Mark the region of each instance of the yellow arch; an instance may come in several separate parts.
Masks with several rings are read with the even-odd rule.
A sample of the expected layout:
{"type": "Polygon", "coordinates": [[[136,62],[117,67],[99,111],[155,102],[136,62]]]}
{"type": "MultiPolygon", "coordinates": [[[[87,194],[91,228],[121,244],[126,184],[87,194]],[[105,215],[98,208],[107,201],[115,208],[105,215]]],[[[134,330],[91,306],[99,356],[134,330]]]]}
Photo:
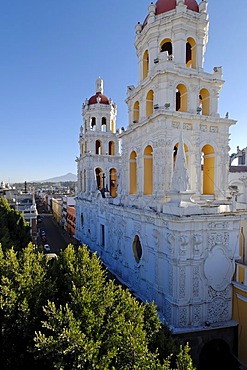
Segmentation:
{"type": "Polygon", "coordinates": [[[153,90],[151,90],[147,93],[146,100],[146,117],[147,117],[153,114],[154,97],[154,93],[153,90]]]}
{"type": "Polygon", "coordinates": [[[143,79],[144,79],[148,76],[149,70],[149,54],[148,50],[146,50],[143,55],[143,79]]]}
{"type": "Polygon", "coordinates": [[[133,123],[135,123],[139,122],[140,108],[139,100],[138,102],[137,100],[134,104],[133,120],[133,123]]]}
{"type": "Polygon", "coordinates": [[[194,39],[190,37],[187,39],[186,48],[186,66],[190,68],[196,68],[196,43],[194,39]]]}
{"type": "Polygon", "coordinates": [[[178,84],[176,88],[176,111],[185,112],[187,112],[188,108],[188,98],[187,89],[185,85],[183,84],[178,84]]]}
{"type": "Polygon", "coordinates": [[[202,110],[202,114],[205,115],[209,115],[210,113],[210,96],[209,91],[205,88],[204,88],[200,90],[199,97],[199,106],[200,106],[202,110]]]}
{"type": "Polygon", "coordinates": [[[137,155],[135,151],[132,151],[129,161],[129,174],[130,194],[136,194],[137,190],[137,155]]]}
{"type": "Polygon", "coordinates": [[[151,146],[149,145],[145,148],[144,153],[144,189],[143,194],[146,195],[152,195],[153,189],[153,150],[151,146]]]}
{"type": "Polygon", "coordinates": [[[214,149],[211,145],[207,144],[202,148],[203,160],[203,190],[202,188],[203,194],[208,194],[213,195],[215,192],[214,180],[215,178],[215,154],[214,149]]]}

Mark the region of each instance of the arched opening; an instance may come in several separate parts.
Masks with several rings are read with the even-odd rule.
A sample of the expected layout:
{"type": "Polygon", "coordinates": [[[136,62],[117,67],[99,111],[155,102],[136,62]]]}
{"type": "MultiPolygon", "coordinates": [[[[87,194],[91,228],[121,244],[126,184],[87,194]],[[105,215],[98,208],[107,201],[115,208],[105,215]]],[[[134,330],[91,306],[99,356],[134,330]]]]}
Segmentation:
{"type": "Polygon", "coordinates": [[[214,149],[211,145],[207,144],[202,149],[202,175],[203,179],[202,184],[202,193],[204,194],[213,195],[215,192],[214,186],[215,168],[215,154],[214,149]]]}
{"type": "Polygon", "coordinates": [[[115,132],[115,127],[114,120],[111,120],[110,123],[110,130],[111,132],[115,132]]]}
{"type": "Polygon", "coordinates": [[[96,179],[97,189],[100,190],[103,188],[103,172],[101,168],[97,168],[95,169],[95,173],[96,179]]]}
{"type": "Polygon", "coordinates": [[[110,169],[109,173],[110,177],[110,194],[112,197],[116,197],[117,195],[117,172],[115,168],[111,168],[113,169],[110,169]]]}
{"type": "Polygon", "coordinates": [[[90,130],[96,131],[96,117],[91,117],[90,122],[90,130]]]}
{"type": "Polygon", "coordinates": [[[221,369],[228,370],[235,370],[239,369],[239,363],[237,359],[233,355],[228,344],[224,340],[220,339],[213,339],[204,345],[199,355],[199,363],[198,370],[217,370],[221,369]]]}
{"type": "Polygon", "coordinates": [[[150,145],[146,147],[144,151],[144,187],[143,194],[146,195],[151,195],[153,191],[153,150],[151,146],[150,145]]]}
{"type": "Polygon", "coordinates": [[[204,115],[209,115],[210,111],[210,96],[209,91],[205,88],[204,88],[200,90],[199,97],[199,106],[201,110],[203,116],[204,115]]]}
{"type": "Polygon", "coordinates": [[[86,192],[86,169],[84,169],[84,192],[86,192]]]}
{"type": "Polygon", "coordinates": [[[108,151],[109,155],[114,155],[115,153],[115,143],[112,141],[110,141],[108,147],[108,151]]]}
{"type": "Polygon", "coordinates": [[[85,151],[85,147],[83,143],[82,142],[81,149],[81,154],[83,155],[85,151]]]}
{"type": "Polygon", "coordinates": [[[132,248],[134,256],[136,262],[139,263],[142,256],[142,248],[140,240],[138,235],[135,235],[135,236],[134,240],[132,244],[132,248]]]}
{"type": "Polygon", "coordinates": [[[186,48],[186,66],[190,68],[196,68],[196,43],[194,39],[190,37],[190,38],[187,39],[186,48]]]}
{"type": "MultiPolygon", "coordinates": [[[[178,148],[179,144],[177,142],[174,146],[173,153],[173,167],[175,167],[176,160],[177,156],[178,148]]],[[[184,148],[186,159],[186,164],[188,167],[188,154],[189,154],[188,150],[188,146],[185,144],[184,143],[184,148]]]]}
{"type": "Polygon", "coordinates": [[[153,90],[150,90],[147,95],[146,98],[146,117],[147,117],[153,114],[153,111],[154,107],[153,109],[154,95],[153,90]]]}
{"type": "Polygon", "coordinates": [[[102,144],[100,140],[96,140],[95,149],[95,153],[99,155],[102,154],[102,144]]]}
{"type": "Polygon", "coordinates": [[[171,39],[167,38],[163,40],[162,41],[160,44],[160,52],[164,52],[167,51],[168,55],[172,55],[172,51],[173,52],[171,39]]]}
{"type": "Polygon", "coordinates": [[[240,256],[241,258],[239,262],[243,264],[246,264],[246,257],[245,244],[245,240],[244,229],[245,228],[241,227],[240,232],[239,246],[240,252],[240,256]]]}
{"type": "Polygon", "coordinates": [[[106,117],[103,117],[101,123],[101,130],[102,132],[106,132],[107,130],[107,122],[106,117]]]}
{"type": "Polygon", "coordinates": [[[185,112],[187,112],[188,108],[187,105],[187,89],[185,85],[181,84],[178,84],[176,88],[176,111],[185,112]]]}
{"type": "Polygon", "coordinates": [[[148,76],[149,68],[149,54],[147,49],[144,53],[143,58],[143,79],[144,79],[148,76]]]}
{"type": "Polygon", "coordinates": [[[136,194],[137,190],[137,155],[135,151],[132,151],[129,161],[129,174],[130,194],[136,194]]]}
{"type": "Polygon", "coordinates": [[[139,113],[140,115],[139,108],[140,108],[139,105],[139,101],[136,101],[134,104],[133,120],[133,123],[138,123],[139,121],[139,113]]]}
{"type": "Polygon", "coordinates": [[[79,187],[81,193],[82,191],[82,172],[80,169],[79,176],[79,187]]]}

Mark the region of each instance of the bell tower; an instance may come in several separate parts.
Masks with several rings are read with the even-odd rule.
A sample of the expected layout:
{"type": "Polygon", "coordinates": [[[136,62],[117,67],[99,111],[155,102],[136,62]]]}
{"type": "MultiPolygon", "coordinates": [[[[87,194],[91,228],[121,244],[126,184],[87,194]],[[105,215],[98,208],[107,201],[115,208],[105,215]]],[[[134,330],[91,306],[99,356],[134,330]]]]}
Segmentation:
{"type": "MultiPolygon", "coordinates": [[[[123,145],[129,146],[134,141],[129,138],[141,126],[146,140],[152,148],[153,164],[153,174],[152,193],[157,200],[163,198],[171,188],[171,180],[174,167],[174,154],[177,150],[180,132],[183,132],[184,145],[187,162],[187,167],[192,189],[195,194],[195,198],[199,200],[216,199],[225,199],[228,195],[228,177],[229,127],[237,122],[227,118],[221,118],[218,111],[218,102],[220,91],[224,83],[222,79],[222,67],[214,67],[212,73],[205,72],[203,67],[208,37],[209,21],[207,11],[207,2],[202,0],[199,4],[194,0],[159,0],[155,3],[150,3],[148,10],[148,14],[144,22],[136,25],[136,33],[135,44],[138,61],[138,67],[139,83],[135,88],[132,84],[128,89],[126,102],[129,110],[129,121],[128,130],[122,135],[123,145]],[[155,165],[155,158],[159,154],[164,160],[155,165]]],[[[139,182],[136,193],[141,194],[146,184],[139,182]]]]}
{"type": "Polygon", "coordinates": [[[95,87],[95,95],[91,96],[90,99],[86,99],[82,107],[82,114],[85,127],[81,127],[79,140],[80,150],[80,156],[77,160],[78,164],[78,189],[81,196],[85,196],[100,191],[103,197],[107,193],[114,197],[116,196],[116,182],[117,170],[114,161],[119,155],[119,145],[116,134],[116,124],[117,106],[113,101],[103,94],[103,81],[100,77],[96,80],[95,87]],[[111,158],[111,165],[109,165],[109,158],[111,158]]]}

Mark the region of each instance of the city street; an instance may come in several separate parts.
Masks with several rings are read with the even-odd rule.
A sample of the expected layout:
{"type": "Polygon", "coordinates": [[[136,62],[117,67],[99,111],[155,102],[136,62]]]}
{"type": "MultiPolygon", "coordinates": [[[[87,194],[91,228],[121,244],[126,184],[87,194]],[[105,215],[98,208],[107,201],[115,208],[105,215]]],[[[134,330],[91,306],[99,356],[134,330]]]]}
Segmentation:
{"type": "Polygon", "coordinates": [[[49,245],[51,249],[49,253],[56,253],[58,256],[61,250],[65,249],[69,243],[73,243],[71,239],[65,230],[62,229],[60,225],[59,226],[53,215],[49,213],[47,213],[47,211],[43,206],[41,207],[38,206],[39,215],[41,216],[42,221],[38,223],[38,236],[37,243],[38,245],[42,245],[41,237],[40,235],[40,231],[43,230],[45,231],[47,241],[46,241],[49,245]]]}

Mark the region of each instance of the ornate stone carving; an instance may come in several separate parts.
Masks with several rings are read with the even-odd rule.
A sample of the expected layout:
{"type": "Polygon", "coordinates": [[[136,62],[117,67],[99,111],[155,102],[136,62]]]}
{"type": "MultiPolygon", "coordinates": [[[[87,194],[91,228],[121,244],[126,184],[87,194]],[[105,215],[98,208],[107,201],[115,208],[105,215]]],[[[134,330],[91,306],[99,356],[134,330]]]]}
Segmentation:
{"type": "Polygon", "coordinates": [[[199,286],[200,288],[199,281],[199,268],[198,266],[194,266],[193,269],[193,283],[192,287],[193,295],[194,298],[200,297],[200,291],[199,286]]]}
{"type": "Polygon", "coordinates": [[[188,244],[189,240],[188,236],[184,235],[181,235],[179,240],[180,242],[180,254],[181,256],[185,256],[186,254],[186,247],[188,244]]]}
{"type": "Polygon", "coordinates": [[[172,122],[172,127],[177,129],[180,128],[180,123],[178,122],[172,122]]]}
{"type": "Polygon", "coordinates": [[[202,123],[200,126],[200,130],[204,132],[207,132],[207,125],[202,125],[202,123]]]}
{"type": "Polygon", "coordinates": [[[183,125],[183,129],[186,130],[192,130],[192,126],[193,128],[192,124],[184,123],[183,125]]]}
{"type": "Polygon", "coordinates": [[[215,290],[221,291],[225,289],[231,282],[234,271],[234,262],[227,257],[223,248],[217,245],[210,252],[204,263],[204,272],[210,286],[215,290]]]}
{"type": "Polygon", "coordinates": [[[228,229],[229,227],[229,226],[228,222],[212,222],[208,224],[208,229],[212,230],[213,229],[228,229]]]}
{"type": "Polygon", "coordinates": [[[229,320],[231,316],[230,313],[228,303],[228,301],[226,301],[220,298],[216,298],[213,302],[209,304],[208,309],[208,321],[211,323],[227,321],[229,320]]]}
{"type": "Polygon", "coordinates": [[[183,307],[179,309],[179,327],[186,327],[188,322],[188,312],[187,308],[183,307]]]}
{"type": "Polygon", "coordinates": [[[180,267],[179,274],[179,298],[181,299],[185,297],[186,278],[186,271],[185,267],[180,267]]]}
{"type": "Polygon", "coordinates": [[[193,306],[192,313],[192,326],[200,326],[201,324],[201,307],[199,306],[193,306]]]}
{"type": "Polygon", "coordinates": [[[195,258],[197,255],[197,257],[201,254],[202,246],[202,236],[199,234],[195,234],[194,236],[193,234],[192,241],[194,247],[193,250],[195,258]]]}
{"type": "Polygon", "coordinates": [[[210,132],[213,133],[218,133],[218,127],[216,126],[210,126],[210,132]]]}

